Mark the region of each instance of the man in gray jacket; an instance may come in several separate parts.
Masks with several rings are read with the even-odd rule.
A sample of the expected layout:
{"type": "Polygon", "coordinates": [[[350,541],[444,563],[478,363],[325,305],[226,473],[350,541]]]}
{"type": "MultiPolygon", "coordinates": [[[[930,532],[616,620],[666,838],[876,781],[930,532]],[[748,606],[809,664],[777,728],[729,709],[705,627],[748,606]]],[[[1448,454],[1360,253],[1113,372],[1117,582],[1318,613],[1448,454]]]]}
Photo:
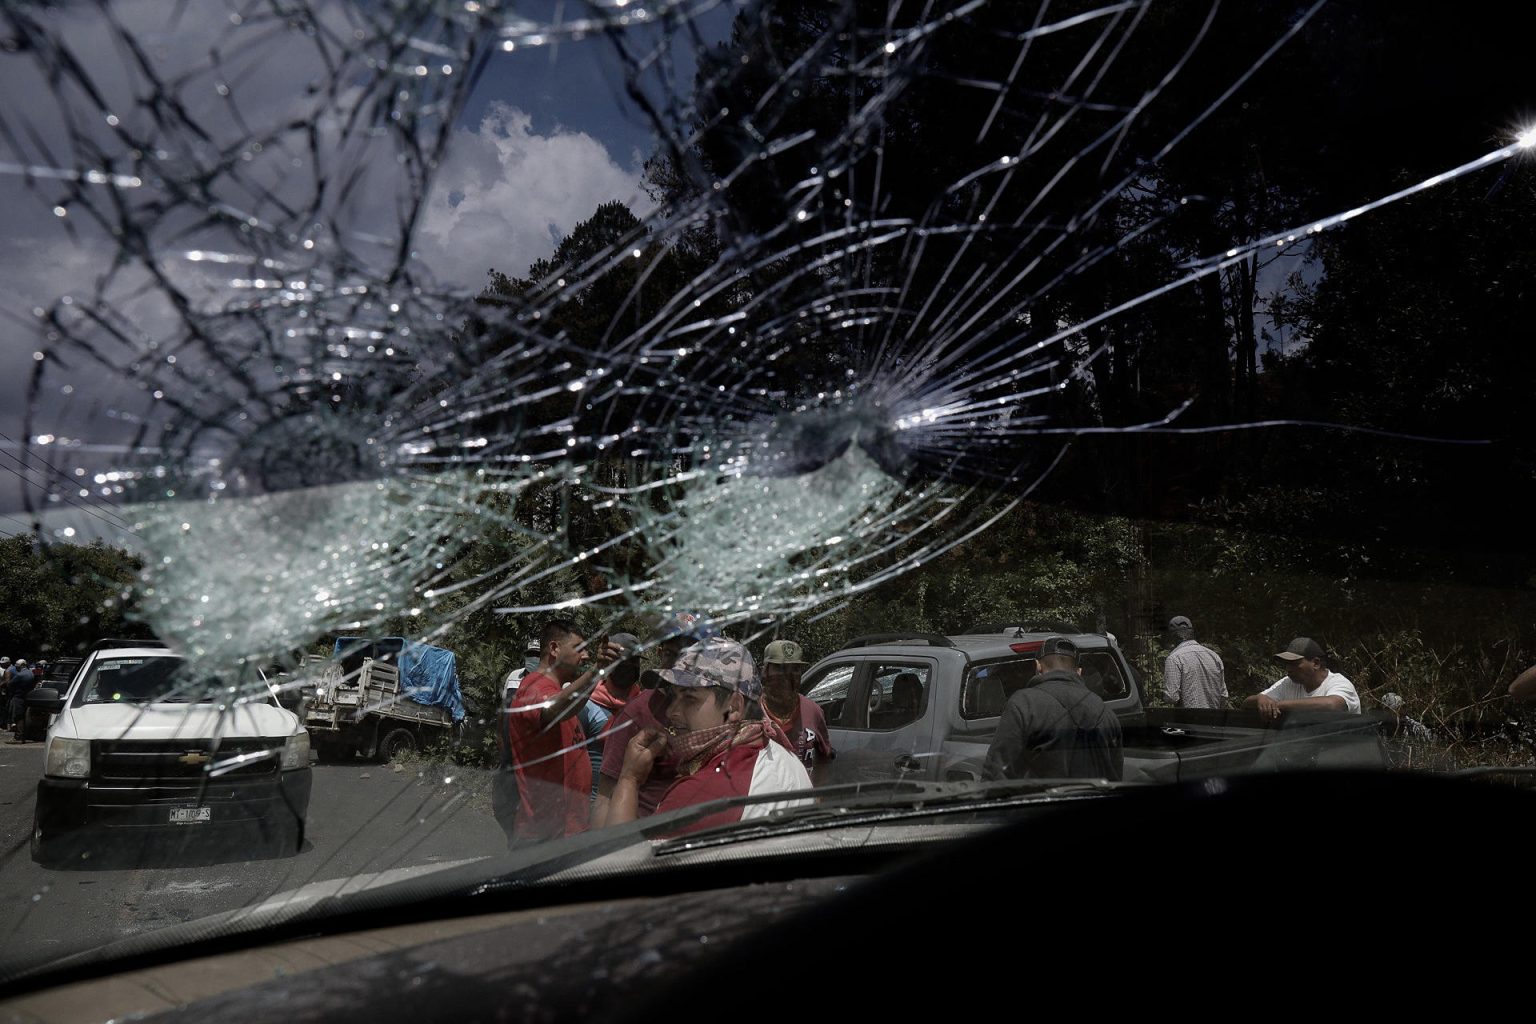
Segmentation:
{"type": "Polygon", "coordinates": [[[1216,652],[1196,641],[1194,628],[1189,618],[1181,615],[1171,618],[1168,626],[1174,646],[1165,662],[1163,692],[1170,702],[1182,708],[1229,708],[1229,703],[1222,659],[1216,652]]]}
{"type": "Polygon", "coordinates": [[[1037,674],[1009,698],[1002,711],[997,731],[987,754],[982,773],[985,780],[1028,778],[1050,779],[1101,778],[1119,781],[1123,776],[1123,745],[1120,724],[1101,699],[1088,689],[1081,677],[1077,647],[1067,637],[1053,636],[1044,641],[1036,660],[1037,674]]]}

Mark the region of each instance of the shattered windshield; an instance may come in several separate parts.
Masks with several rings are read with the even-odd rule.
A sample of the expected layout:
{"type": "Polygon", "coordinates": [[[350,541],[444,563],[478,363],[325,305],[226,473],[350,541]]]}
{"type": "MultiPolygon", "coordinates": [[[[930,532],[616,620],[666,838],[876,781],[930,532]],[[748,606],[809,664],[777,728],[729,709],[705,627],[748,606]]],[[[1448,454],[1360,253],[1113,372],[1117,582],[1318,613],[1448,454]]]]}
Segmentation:
{"type": "Polygon", "coordinates": [[[3,372],[0,436],[0,673],[7,716],[9,971],[319,885],[484,863],[657,817],[651,841],[793,820],[921,782],[982,799],[1034,780],[1165,786],[1241,773],[1335,768],[1446,772],[1531,767],[1536,558],[1528,537],[1536,454],[1527,414],[1536,254],[1536,95],[1527,68],[1528,14],[1353,3],[758,0],[78,0],[8,3],[0,14],[3,372]],[[91,705],[142,701],[171,665],[220,685],[218,705],[105,719],[91,705]],[[70,708],[46,663],[161,642],[175,658],[98,658],[70,708]]]}

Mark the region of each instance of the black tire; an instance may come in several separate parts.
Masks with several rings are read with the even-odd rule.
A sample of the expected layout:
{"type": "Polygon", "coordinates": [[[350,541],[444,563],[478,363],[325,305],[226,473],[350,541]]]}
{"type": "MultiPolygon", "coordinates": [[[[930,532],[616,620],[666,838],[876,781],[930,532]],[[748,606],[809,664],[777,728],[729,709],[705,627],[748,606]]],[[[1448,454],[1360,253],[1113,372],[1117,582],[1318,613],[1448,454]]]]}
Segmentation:
{"type": "Polygon", "coordinates": [[[384,733],[378,742],[377,755],[380,760],[387,763],[399,756],[413,754],[420,748],[416,735],[409,729],[404,727],[395,727],[384,733]]]}
{"type": "Polygon", "coordinates": [[[312,747],[318,762],[323,764],[334,763],[349,759],[351,752],[350,748],[338,743],[327,741],[314,741],[312,747]]]}

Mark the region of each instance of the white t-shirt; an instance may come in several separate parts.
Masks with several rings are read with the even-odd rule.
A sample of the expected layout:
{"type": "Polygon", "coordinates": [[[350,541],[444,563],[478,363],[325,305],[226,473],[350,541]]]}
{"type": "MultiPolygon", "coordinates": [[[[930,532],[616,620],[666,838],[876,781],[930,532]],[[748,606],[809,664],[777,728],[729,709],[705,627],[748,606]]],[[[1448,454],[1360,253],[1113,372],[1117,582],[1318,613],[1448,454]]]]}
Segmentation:
{"type": "Polygon", "coordinates": [[[1361,704],[1358,694],[1350,680],[1340,674],[1331,671],[1315,690],[1309,691],[1288,677],[1282,678],[1263,691],[1265,695],[1277,701],[1299,700],[1331,696],[1340,696],[1346,701],[1347,711],[1356,714],[1361,714],[1361,704]]]}
{"type": "MultiPolygon", "coordinates": [[[[769,741],[757,756],[748,792],[751,795],[812,789],[812,783],[804,764],[796,757],[777,743],[769,741]]],[[[765,817],[775,810],[807,801],[788,800],[783,802],[760,803],[742,807],[741,819],[765,817]]]]}

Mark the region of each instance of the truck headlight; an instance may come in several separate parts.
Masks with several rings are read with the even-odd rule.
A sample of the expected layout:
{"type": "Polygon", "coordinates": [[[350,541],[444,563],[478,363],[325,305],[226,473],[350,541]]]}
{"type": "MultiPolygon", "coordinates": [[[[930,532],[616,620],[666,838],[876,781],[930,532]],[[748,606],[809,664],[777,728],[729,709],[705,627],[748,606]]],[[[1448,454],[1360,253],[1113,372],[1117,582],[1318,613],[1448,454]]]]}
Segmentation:
{"type": "Polygon", "coordinates": [[[282,770],[291,770],[309,767],[310,745],[308,733],[304,731],[292,736],[287,739],[282,749],[280,765],[282,770]]]}
{"type": "Polygon", "coordinates": [[[89,778],[91,771],[91,749],[89,740],[66,737],[55,737],[49,740],[45,755],[45,765],[44,772],[46,776],[70,778],[89,778]]]}

